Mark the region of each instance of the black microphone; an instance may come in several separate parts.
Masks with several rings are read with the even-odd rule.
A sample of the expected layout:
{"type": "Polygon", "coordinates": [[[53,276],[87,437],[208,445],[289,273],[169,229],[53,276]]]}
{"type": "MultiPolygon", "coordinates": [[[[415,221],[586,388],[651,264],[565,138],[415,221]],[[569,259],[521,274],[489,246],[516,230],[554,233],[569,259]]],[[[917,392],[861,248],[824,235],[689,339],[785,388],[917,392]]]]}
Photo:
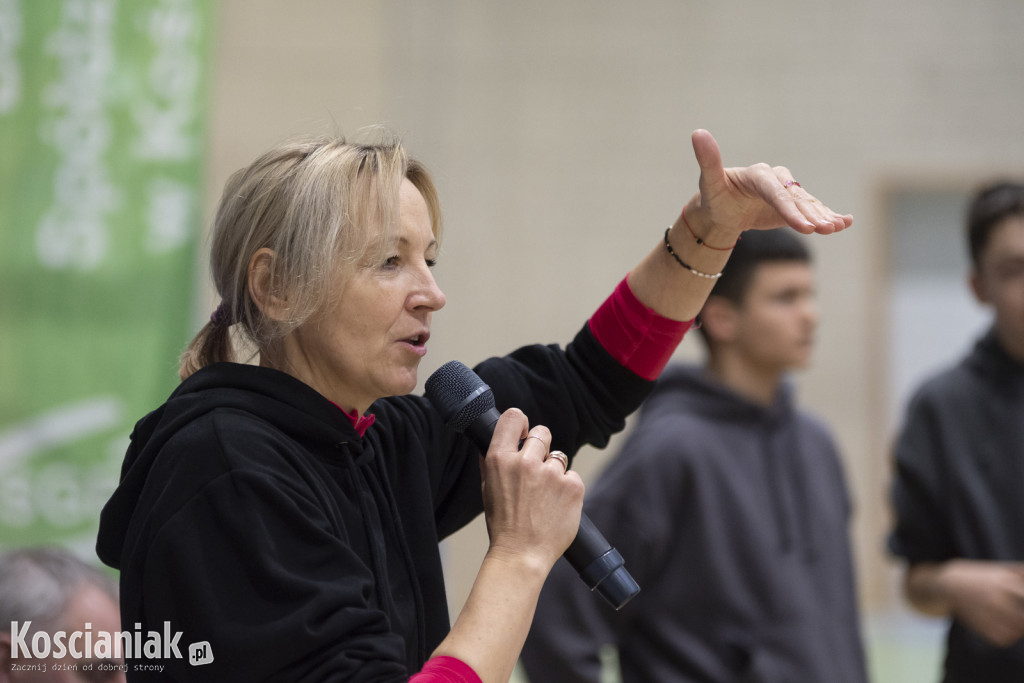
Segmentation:
{"type": "MultiPolygon", "coordinates": [[[[447,426],[455,432],[466,434],[483,453],[487,452],[499,414],[496,408],[493,393],[478,375],[459,361],[449,361],[433,373],[425,383],[426,396],[441,414],[447,426]]],[[[615,609],[619,610],[639,592],[639,586],[626,569],[621,554],[609,544],[587,515],[583,513],[577,535],[563,555],[591,590],[597,592],[615,609]]]]}

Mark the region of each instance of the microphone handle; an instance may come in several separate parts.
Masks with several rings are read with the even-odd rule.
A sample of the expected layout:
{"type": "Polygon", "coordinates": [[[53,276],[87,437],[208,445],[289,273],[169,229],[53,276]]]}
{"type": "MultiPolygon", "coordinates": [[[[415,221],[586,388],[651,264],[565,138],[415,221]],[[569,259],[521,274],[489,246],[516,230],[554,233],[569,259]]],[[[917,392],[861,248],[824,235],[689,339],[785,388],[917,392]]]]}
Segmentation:
{"type": "MultiPolygon", "coordinates": [[[[604,537],[587,515],[583,512],[577,535],[563,555],[591,591],[598,592],[614,609],[619,610],[639,592],[640,587],[625,568],[622,556],[604,537]]],[[[500,416],[496,408],[491,408],[476,419],[464,431],[485,455],[492,438],[495,424],[500,416]]]]}

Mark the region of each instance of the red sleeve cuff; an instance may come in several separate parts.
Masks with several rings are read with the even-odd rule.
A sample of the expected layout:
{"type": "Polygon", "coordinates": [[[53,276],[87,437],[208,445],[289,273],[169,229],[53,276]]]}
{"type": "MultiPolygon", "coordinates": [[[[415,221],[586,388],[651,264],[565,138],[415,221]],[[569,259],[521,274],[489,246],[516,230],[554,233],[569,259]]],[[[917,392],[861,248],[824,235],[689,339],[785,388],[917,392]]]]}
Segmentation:
{"type": "Polygon", "coordinates": [[[427,661],[421,671],[410,678],[410,683],[483,683],[473,669],[460,660],[447,656],[436,656],[427,661]]]}
{"type": "Polygon", "coordinates": [[[643,304],[630,289],[627,280],[623,279],[608,299],[602,304],[589,321],[590,330],[601,345],[623,366],[647,380],[655,380],[667,364],[676,348],[694,321],[677,321],[665,318],[643,304]]]}

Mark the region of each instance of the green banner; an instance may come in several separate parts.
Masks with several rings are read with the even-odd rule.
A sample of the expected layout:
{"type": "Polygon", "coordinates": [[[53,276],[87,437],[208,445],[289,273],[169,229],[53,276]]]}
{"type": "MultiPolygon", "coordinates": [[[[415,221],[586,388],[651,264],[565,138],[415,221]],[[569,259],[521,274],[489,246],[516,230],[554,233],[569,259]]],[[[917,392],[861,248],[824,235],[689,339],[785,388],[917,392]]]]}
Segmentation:
{"type": "Polygon", "coordinates": [[[162,401],[176,383],[176,358],[190,334],[196,246],[200,228],[205,106],[213,3],[199,0],[0,0],[0,546],[58,542],[86,553],[93,547],[99,511],[117,482],[127,438],[135,421],[162,401]]]}

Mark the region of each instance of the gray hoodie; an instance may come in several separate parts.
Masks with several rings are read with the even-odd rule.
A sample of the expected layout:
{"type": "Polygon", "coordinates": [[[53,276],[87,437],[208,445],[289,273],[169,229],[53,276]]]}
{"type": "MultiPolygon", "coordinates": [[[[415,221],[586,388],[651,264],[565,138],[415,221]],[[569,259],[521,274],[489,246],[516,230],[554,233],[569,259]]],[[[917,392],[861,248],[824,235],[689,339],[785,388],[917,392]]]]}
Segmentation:
{"type": "Polygon", "coordinates": [[[766,683],[863,683],[866,679],[848,534],[850,506],[836,449],[824,425],[795,409],[786,386],[767,409],[706,378],[701,368],[677,366],[664,372],[624,447],[587,494],[586,512],[623,556],[642,592],[618,614],[600,603],[561,562],[544,589],[523,658],[531,683],[599,681],[598,651],[603,642],[617,645],[624,683],[756,681],[766,683]]]}

